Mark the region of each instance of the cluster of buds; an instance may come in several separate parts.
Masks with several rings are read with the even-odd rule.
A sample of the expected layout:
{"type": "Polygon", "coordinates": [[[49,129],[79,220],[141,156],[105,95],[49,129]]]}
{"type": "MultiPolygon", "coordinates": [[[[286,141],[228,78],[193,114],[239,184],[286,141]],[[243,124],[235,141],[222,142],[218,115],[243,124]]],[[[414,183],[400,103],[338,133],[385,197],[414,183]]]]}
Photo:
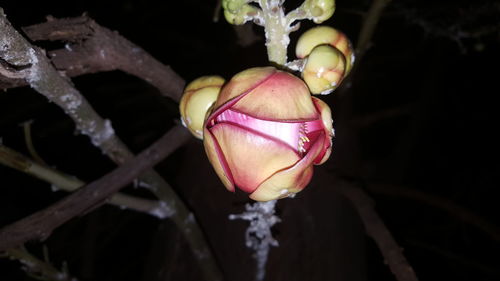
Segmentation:
{"type": "MultiPolygon", "coordinates": [[[[234,192],[237,187],[248,193],[250,198],[257,201],[268,201],[291,196],[300,191],[310,182],[314,166],[324,163],[331,154],[333,132],[331,111],[327,104],[310,94],[327,94],[333,91],[350,71],[354,59],[352,47],[346,36],[338,30],[325,26],[309,29],[300,37],[296,47],[297,60],[302,79],[288,72],[271,67],[255,67],[240,72],[226,83],[221,76],[204,76],[188,84],[180,103],[180,110],[183,123],[195,137],[202,139],[208,158],[217,174],[227,189],[234,192]]],[[[335,7],[334,0],[305,0],[302,5],[285,16],[282,5],[285,0],[223,0],[224,15],[231,24],[241,24],[250,20],[265,26],[269,59],[274,63],[286,66],[286,48],[288,44],[288,33],[294,30],[292,23],[300,19],[310,19],[317,23],[323,22],[333,14],[335,7]]]]}
{"type": "Polygon", "coordinates": [[[310,29],[301,35],[297,43],[295,52],[297,57],[302,60],[303,64],[301,71],[304,80],[313,94],[328,94],[335,90],[351,69],[354,62],[354,54],[352,46],[346,35],[334,28],[327,26],[319,26],[310,29]]]}
{"type": "Polygon", "coordinates": [[[311,95],[305,83],[300,79],[290,73],[278,70],[273,67],[257,67],[240,72],[227,83],[222,86],[220,77],[202,77],[189,84],[180,105],[183,122],[196,137],[202,138],[208,157],[216,172],[228,190],[235,191],[235,187],[251,194],[249,198],[259,201],[267,201],[290,196],[302,190],[310,181],[314,164],[321,164],[330,156],[332,144],[331,140],[333,133],[331,112],[327,104],[311,95]]]}
{"type": "MultiPolygon", "coordinates": [[[[263,25],[262,18],[264,16],[262,11],[269,7],[274,7],[282,5],[283,0],[222,0],[222,5],[224,9],[224,15],[227,21],[232,24],[239,25],[243,24],[248,21],[255,21],[258,25],[263,25]],[[257,3],[260,7],[250,4],[253,2],[257,3]]],[[[323,22],[332,16],[335,10],[335,1],[331,0],[305,0],[301,5],[292,12],[291,18],[298,19],[309,19],[318,24],[323,22]]]]}

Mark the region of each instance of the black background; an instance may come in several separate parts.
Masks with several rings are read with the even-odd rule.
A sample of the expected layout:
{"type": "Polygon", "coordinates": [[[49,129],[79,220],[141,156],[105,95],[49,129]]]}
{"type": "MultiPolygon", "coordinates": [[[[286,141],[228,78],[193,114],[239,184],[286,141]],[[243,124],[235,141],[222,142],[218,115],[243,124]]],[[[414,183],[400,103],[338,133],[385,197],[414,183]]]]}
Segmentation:
{"type": "MultiPolygon", "coordinates": [[[[362,226],[348,201],[337,194],[327,179],[332,174],[360,182],[374,198],[377,209],[421,280],[500,280],[498,197],[499,178],[497,104],[500,30],[500,7],[496,1],[430,1],[394,0],[384,13],[372,39],[372,44],[349,83],[323,99],[332,107],[337,135],[331,160],[316,169],[317,173],[310,186],[295,198],[280,201],[277,210],[284,221],[274,228],[281,247],[271,250],[267,280],[394,280],[376,246],[363,232],[362,226]],[[490,224],[496,238],[462,217],[463,212],[473,213],[490,224]],[[384,186],[419,191],[422,197],[387,190],[384,186]],[[449,211],[447,201],[461,208],[449,211]],[[434,205],[428,198],[440,198],[434,205]]],[[[78,16],[85,12],[100,24],[118,32],[173,69],[188,82],[201,75],[218,74],[227,78],[248,67],[267,65],[262,29],[255,26],[254,31],[262,39],[249,46],[240,46],[234,29],[222,18],[217,24],[212,21],[215,1],[188,0],[184,1],[0,1],[10,22],[17,28],[43,22],[46,15],[61,17],[78,16]]],[[[170,221],[161,222],[147,215],[105,206],[61,227],[46,241],[53,262],[58,268],[66,260],[71,273],[81,280],[202,280],[199,269],[182,237],[170,221]]],[[[244,194],[226,192],[208,165],[201,143],[194,140],[157,166],[157,170],[170,182],[197,215],[228,280],[252,280],[254,266],[250,251],[243,246],[245,222],[227,220],[227,214],[241,212],[247,200],[244,194]]],[[[113,168],[114,164],[93,147],[85,136],[76,135],[72,121],[58,108],[28,87],[0,92],[0,136],[4,144],[26,154],[21,123],[32,119],[33,141],[43,159],[54,167],[87,181],[95,180],[113,168]]],[[[141,80],[119,72],[108,72],[73,78],[75,85],[103,117],[111,120],[117,134],[135,152],[141,151],[166,131],[178,117],[177,105],[141,80]]],[[[0,167],[0,225],[6,225],[64,197],[64,191],[52,192],[47,184],[5,167],[0,167]]],[[[335,15],[325,23],[340,29],[356,44],[364,14],[372,1],[338,0],[335,15]]],[[[0,280],[28,280],[17,262],[0,259],[0,280]]],[[[291,51],[297,36],[313,24],[305,21],[300,30],[292,34],[291,51]]],[[[28,247],[34,254],[41,255],[41,243],[29,243],[28,247]]],[[[147,192],[129,187],[125,191],[149,197],[147,192]]],[[[41,42],[48,49],[64,46],[41,42]]],[[[296,7],[295,1],[287,1],[287,8],[296,7]]]]}

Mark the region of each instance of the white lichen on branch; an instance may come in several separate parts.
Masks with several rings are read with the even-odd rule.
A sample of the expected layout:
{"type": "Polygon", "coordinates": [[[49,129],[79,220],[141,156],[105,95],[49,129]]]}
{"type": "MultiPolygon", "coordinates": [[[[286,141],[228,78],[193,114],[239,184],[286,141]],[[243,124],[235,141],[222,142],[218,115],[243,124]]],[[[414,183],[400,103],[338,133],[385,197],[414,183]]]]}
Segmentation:
{"type": "MultiPolygon", "coordinates": [[[[58,105],[66,114],[72,118],[78,131],[83,134],[89,136],[93,144],[100,148],[104,154],[109,155],[120,163],[126,158],[132,156],[115,136],[114,131],[109,120],[105,120],[97,114],[89,103],[73,85],[69,79],[63,76],[54,68],[42,49],[31,46],[27,40],[23,37],[9,24],[7,20],[0,20],[0,58],[10,65],[15,69],[21,69],[16,72],[25,79],[33,89],[43,95],[50,101],[58,105]]],[[[6,18],[0,9],[1,17],[6,18]]]]}
{"type": "Polygon", "coordinates": [[[158,206],[150,211],[149,210],[149,214],[158,218],[161,219],[167,218],[173,216],[175,213],[175,209],[174,209],[165,202],[160,200],[158,206]]]}
{"type": "Polygon", "coordinates": [[[254,257],[257,263],[256,280],[259,281],[264,280],[265,276],[265,269],[269,252],[271,247],[276,247],[279,245],[277,240],[273,237],[271,229],[275,224],[281,221],[279,217],[275,215],[275,207],[277,200],[265,202],[256,202],[253,204],[245,204],[246,211],[240,214],[231,214],[228,219],[232,220],[239,219],[246,220],[250,222],[245,234],[246,242],[246,246],[254,251],[254,257]]]}

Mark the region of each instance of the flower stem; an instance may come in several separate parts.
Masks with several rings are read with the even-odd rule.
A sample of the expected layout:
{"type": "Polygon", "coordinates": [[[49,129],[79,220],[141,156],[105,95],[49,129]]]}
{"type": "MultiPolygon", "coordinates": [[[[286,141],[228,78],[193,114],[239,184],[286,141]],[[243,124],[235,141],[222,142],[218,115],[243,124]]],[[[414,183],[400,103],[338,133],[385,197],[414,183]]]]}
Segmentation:
{"type": "Polygon", "coordinates": [[[284,9],[280,0],[260,0],[260,5],[263,12],[266,43],[269,61],[281,66],[285,65],[287,61],[287,48],[290,41],[289,36],[288,23],[285,16],[284,9]]]}

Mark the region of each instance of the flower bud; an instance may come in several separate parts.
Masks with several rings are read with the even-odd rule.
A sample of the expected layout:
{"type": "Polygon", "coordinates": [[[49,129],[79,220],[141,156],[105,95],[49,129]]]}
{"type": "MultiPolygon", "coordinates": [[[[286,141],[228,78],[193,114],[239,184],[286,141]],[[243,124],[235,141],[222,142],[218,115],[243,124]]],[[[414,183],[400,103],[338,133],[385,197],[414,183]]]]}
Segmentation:
{"type": "Polygon", "coordinates": [[[313,172],[313,164],[323,163],[329,156],[331,149],[332,125],[331,113],[327,105],[318,99],[311,97],[307,87],[303,81],[289,73],[277,70],[273,67],[250,68],[235,75],[222,89],[213,108],[204,125],[204,144],[208,157],[216,172],[228,190],[235,191],[235,186],[250,194],[250,198],[259,201],[267,201],[285,197],[300,191],[309,183],[313,172]]]}
{"type": "Polygon", "coordinates": [[[226,80],[219,76],[203,76],[189,83],[185,89],[179,105],[181,116],[181,120],[184,126],[187,127],[192,134],[199,139],[203,139],[203,124],[207,113],[210,108],[215,102],[222,86],[226,80]]]}
{"type": "Polygon", "coordinates": [[[333,0],[305,0],[303,6],[309,14],[313,21],[318,24],[323,22],[328,19],[332,16],[335,10],[335,1],[333,0]]]}
{"type": "Polygon", "coordinates": [[[327,26],[319,26],[310,29],[301,35],[297,43],[296,48],[296,56],[299,58],[303,58],[309,55],[314,48],[319,45],[326,44],[330,45],[338,49],[345,57],[346,63],[346,67],[345,76],[348,74],[354,62],[354,55],[352,46],[349,40],[345,34],[331,27],[327,26]]]}
{"type": "Polygon", "coordinates": [[[223,0],[222,4],[224,11],[224,15],[227,21],[231,24],[237,25],[241,25],[250,20],[257,14],[258,8],[251,5],[247,4],[248,1],[242,0],[223,0]]]}
{"type": "Polygon", "coordinates": [[[329,45],[320,45],[315,47],[309,55],[302,73],[303,78],[312,94],[328,94],[337,88],[344,76],[346,63],[344,55],[337,49],[329,45]]]}

